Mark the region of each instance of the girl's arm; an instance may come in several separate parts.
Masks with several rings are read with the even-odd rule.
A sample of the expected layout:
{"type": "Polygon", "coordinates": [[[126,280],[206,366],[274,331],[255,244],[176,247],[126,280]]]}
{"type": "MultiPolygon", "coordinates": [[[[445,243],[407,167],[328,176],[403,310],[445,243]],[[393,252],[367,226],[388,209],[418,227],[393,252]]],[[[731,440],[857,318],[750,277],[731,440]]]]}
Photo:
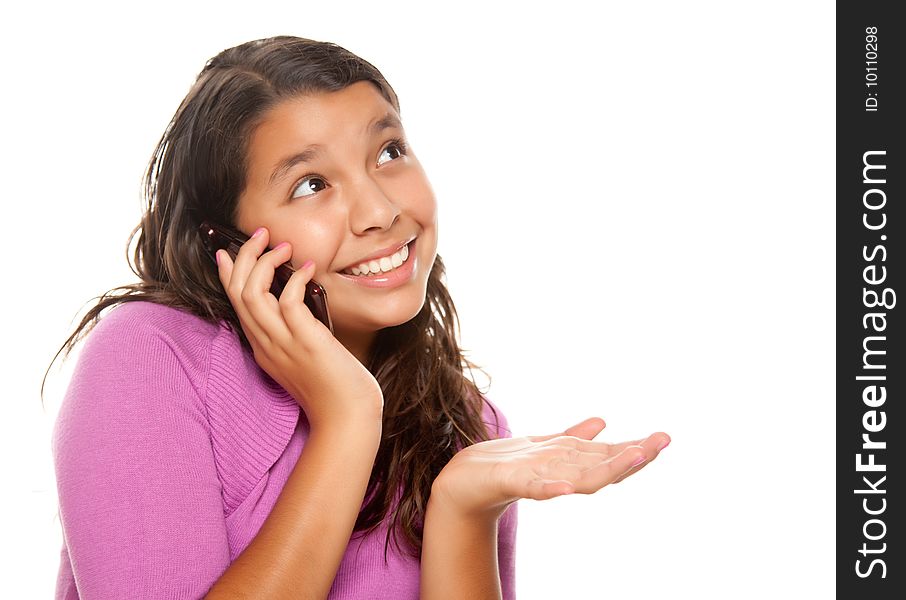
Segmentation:
{"type": "Polygon", "coordinates": [[[497,549],[498,524],[496,518],[469,518],[461,516],[438,501],[433,493],[428,502],[424,529],[421,569],[420,596],[423,600],[435,600],[467,598],[477,600],[497,600],[502,598],[497,549]]]}
{"type": "Polygon", "coordinates": [[[253,349],[255,361],[298,401],[312,426],[306,445],[275,505],[258,534],[211,589],[208,598],[258,597],[263,598],[326,598],[334,580],[360,510],[380,442],[382,426],[383,396],[380,386],[369,371],[310,313],[304,302],[305,285],[315,272],[312,260],[293,273],[278,300],[268,292],[276,267],[291,258],[292,250],[288,243],[266,252],[270,232],[262,228],[239,249],[235,262],[219,250],[218,274],[253,349]]]}
{"type": "Polygon", "coordinates": [[[121,322],[118,308],[98,324],[84,344],[54,427],[53,451],[59,500],[59,512],[73,577],[59,579],[56,598],[112,599],[117,598],[200,598],[228,565],[230,558],[224,514],[221,484],[218,477],[204,402],[198,388],[202,383],[189,377],[167,340],[148,326],[121,322]]]}
{"type": "MultiPolygon", "coordinates": [[[[439,504],[438,497],[432,494],[426,510],[421,567],[422,597],[428,600],[447,597],[492,598],[515,599],[515,545],[518,503],[511,503],[499,519],[493,518],[484,521],[460,520],[455,512],[439,504]]],[[[499,438],[511,438],[512,434],[506,416],[492,403],[484,397],[483,420],[499,438]]]]}
{"type": "Polygon", "coordinates": [[[206,598],[326,598],[333,582],[350,538],[356,518],[360,510],[380,439],[381,429],[379,420],[376,426],[368,423],[335,431],[313,430],[295,467],[269,516],[254,539],[229,567],[211,589],[206,598]]]}

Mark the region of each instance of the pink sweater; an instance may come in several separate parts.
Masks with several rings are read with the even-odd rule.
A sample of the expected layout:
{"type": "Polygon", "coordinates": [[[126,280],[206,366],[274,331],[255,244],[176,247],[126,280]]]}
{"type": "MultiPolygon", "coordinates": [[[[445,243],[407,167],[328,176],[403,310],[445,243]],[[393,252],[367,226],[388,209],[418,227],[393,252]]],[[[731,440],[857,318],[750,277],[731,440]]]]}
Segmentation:
{"type": "MultiPolygon", "coordinates": [[[[256,535],[275,503],[305,445],[310,426],[296,401],[258,366],[223,322],[216,326],[183,311],[148,302],[132,302],[118,306],[105,315],[85,341],[55,425],[53,449],[64,539],[56,592],[57,599],[156,598],[201,598],[256,535]]],[[[364,539],[358,531],[352,536],[330,592],[329,599],[413,599],[419,596],[419,562],[389,546],[387,565],[383,556],[386,524],[364,539]]],[[[517,506],[514,502],[498,523],[499,566],[504,600],[515,598],[514,559],[517,506]]],[[[483,417],[496,437],[511,437],[505,417],[488,400],[483,417]]]]}

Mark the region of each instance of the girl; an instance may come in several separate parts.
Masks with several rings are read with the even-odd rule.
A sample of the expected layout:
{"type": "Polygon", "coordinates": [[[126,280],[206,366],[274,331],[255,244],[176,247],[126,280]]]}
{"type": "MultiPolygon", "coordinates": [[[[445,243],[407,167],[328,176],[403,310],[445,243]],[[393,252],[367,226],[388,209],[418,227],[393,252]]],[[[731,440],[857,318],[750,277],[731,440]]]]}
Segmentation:
{"type": "Polygon", "coordinates": [[[551,435],[512,438],[503,414],[479,391],[457,341],[458,320],[437,251],[437,207],[433,191],[404,134],[396,93],[375,67],[337,45],[283,36],[246,43],[222,52],[206,64],[160,141],[145,177],[147,211],[132,235],[139,234],[134,260],[139,282],[102,295],[61,349],[67,352],[89,333],[55,425],[53,447],[64,539],[57,589],[57,598],[514,598],[514,553],[517,499],[542,500],[575,492],[590,494],[643,468],[670,440],[664,432],[617,446],[590,441],[605,427],[598,417],[551,435]],[[230,226],[251,236],[233,260],[221,250],[214,265],[197,231],[202,220],[230,226]],[[303,304],[307,281],[315,280],[326,289],[334,334],[303,304]],[[295,270],[279,299],[268,292],[277,267],[288,260],[295,270]]]}

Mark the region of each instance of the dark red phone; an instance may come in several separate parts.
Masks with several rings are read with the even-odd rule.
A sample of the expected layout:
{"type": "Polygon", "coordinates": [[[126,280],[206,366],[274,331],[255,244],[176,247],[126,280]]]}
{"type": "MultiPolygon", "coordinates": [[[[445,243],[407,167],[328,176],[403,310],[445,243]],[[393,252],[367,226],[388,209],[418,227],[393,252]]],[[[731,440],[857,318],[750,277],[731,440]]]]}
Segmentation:
{"type": "MultiPolygon", "coordinates": [[[[241,246],[250,238],[232,227],[226,227],[205,221],[200,224],[199,230],[204,246],[208,250],[212,260],[216,262],[216,252],[220,249],[225,249],[234,261],[241,246]]],[[[333,326],[329,315],[326,292],[322,286],[311,279],[306,285],[306,291],[304,297],[304,302],[316,318],[320,321],[333,333],[333,326]]],[[[276,269],[270,291],[274,296],[279,297],[294,270],[288,261],[276,269]]]]}

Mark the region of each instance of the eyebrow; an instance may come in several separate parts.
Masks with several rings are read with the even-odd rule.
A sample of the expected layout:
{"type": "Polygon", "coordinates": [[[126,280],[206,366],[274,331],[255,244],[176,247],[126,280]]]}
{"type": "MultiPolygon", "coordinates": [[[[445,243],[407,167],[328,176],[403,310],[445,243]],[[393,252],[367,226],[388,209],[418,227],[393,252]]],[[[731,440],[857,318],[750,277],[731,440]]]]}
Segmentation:
{"type": "MultiPolygon", "coordinates": [[[[287,157],[283,159],[279,162],[269,178],[268,187],[271,187],[285,177],[288,172],[297,164],[302,163],[311,162],[323,153],[324,146],[317,144],[313,144],[308,146],[302,151],[287,157]]],[[[367,134],[373,137],[377,135],[386,129],[391,128],[395,128],[402,129],[402,125],[399,119],[392,113],[388,113],[373,123],[368,129],[367,134]]]]}

